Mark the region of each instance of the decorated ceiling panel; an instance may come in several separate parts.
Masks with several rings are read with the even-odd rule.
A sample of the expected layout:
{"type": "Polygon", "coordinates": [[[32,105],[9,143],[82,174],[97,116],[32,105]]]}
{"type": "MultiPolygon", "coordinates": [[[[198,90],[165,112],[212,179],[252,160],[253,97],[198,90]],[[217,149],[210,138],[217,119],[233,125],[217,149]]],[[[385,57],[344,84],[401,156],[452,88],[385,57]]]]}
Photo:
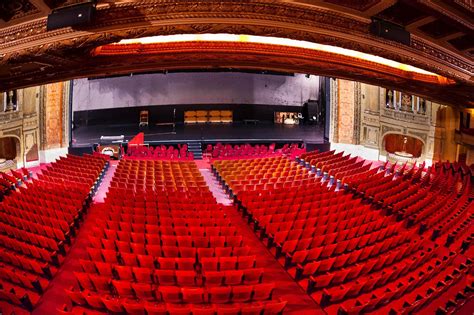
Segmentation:
{"type": "Polygon", "coordinates": [[[0,17],[0,90],[33,85],[86,76],[108,75],[127,72],[171,69],[235,67],[265,69],[291,72],[304,70],[308,73],[324,74],[393,87],[446,103],[463,106],[474,106],[473,17],[471,9],[472,1],[402,0],[372,0],[356,1],[334,0],[220,0],[178,0],[120,1],[98,0],[96,20],[90,25],[74,29],[69,27],[46,32],[46,17],[53,9],[87,1],[83,0],[10,0],[0,2],[3,6],[0,17]],[[420,82],[377,67],[366,69],[363,63],[334,56],[328,60],[295,55],[276,56],[277,51],[271,46],[261,46],[255,50],[237,50],[230,44],[215,51],[217,46],[188,44],[190,49],[181,51],[179,57],[174,49],[159,53],[159,60],[152,54],[130,57],[130,55],[91,57],[97,47],[117,42],[123,39],[158,35],[222,33],[268,36],[301,40],[351,49],[415,66],[440,75],[454,82],[441,88],[433,84],[420,82]],[[377,17],[402,25],[411,33],[411,45],[407,46],[369,34],[369,25],[372,17],[377,17]],[[302,59],[306,60],[302,65],[298,64],[302,59]]]}

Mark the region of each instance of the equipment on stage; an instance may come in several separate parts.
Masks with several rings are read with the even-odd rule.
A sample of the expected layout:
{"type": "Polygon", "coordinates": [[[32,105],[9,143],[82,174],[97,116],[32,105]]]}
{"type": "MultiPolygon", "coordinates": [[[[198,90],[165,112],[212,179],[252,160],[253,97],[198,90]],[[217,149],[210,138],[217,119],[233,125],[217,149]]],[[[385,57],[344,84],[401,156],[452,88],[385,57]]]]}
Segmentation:
{"type": "Polygon", "coordinates": [[[139,123],[139,127],[148,127],[149,123],[149,112],[146,110],[142,111],[140,111],[139,123]]]}
{"type": "Polygon", "coordinates": [[[94,145],[94,151],[107,155],[115,159],[119,159],[121,154],[122,144],[124,141],[124,135],[119,135],[121,136],[101,136],[98,144],[94,145]]]}

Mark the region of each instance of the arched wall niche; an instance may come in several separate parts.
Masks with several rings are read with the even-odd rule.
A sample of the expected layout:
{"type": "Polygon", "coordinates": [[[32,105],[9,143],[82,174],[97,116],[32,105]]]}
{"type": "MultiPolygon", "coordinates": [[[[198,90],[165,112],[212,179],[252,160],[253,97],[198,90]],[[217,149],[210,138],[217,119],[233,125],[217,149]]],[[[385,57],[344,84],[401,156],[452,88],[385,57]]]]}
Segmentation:
{"type": "Polygon", "coordinates": [[[423,153],[425,145],[423,140],[419,138],[412,136],[395,133],[386,133],[383,138],[383,146],[386,152],[394,154],[399,153],[408,153],[412,155],[416,158],[419,158],[423,153]]]}
{"type": "Polygon", "coordinates": [[[22,150],[21,145],[20,138],[16,136],[5,136],[0,138],[0,170],[16,169],[19,163],[22,165],[22,150]]]}

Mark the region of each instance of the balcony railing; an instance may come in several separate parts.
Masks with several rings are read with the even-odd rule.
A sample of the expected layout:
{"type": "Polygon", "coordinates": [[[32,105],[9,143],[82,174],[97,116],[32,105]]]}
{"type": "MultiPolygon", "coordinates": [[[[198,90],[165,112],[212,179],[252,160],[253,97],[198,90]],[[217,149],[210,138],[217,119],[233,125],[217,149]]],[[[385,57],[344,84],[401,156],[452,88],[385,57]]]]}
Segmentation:
{"type": "Polygon", "coordinates": [[[18,111],[14,111],[10,112],[0,112],[0,123],[3,124],[8,123],[13,121],[18,120],[23,118],[23,113],[18,111]]]}
{"type": "Polygon", "coordinates": [[[429,118],[426,114],[409,111],[398,110],[391,108],[384,108],[382,111],[382,116],[388,118],[404,121],[418,123],[426,124],[429,122],[429,118]]]}

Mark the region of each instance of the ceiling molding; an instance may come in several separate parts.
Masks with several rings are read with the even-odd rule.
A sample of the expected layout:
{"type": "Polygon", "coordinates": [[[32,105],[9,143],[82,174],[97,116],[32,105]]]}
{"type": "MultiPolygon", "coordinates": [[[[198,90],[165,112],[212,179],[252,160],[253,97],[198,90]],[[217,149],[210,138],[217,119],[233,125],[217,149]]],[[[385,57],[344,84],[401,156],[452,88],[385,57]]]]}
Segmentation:
{"type": "MultiPolygon", "coordinates": [[[[0,50],[4,55],[0,62],[0,90],[15,87],[71,78],[96,72],[80,68],[88,63],[89,54],[93,48],[123,39],[159,35],[217,33],[245,34],[288,38],[309,41],[351,49],[383,57],[430,71],[457,81],[460,88],[452,92],[473,86],[474,70],[473,58],[466,52],[456,51],[454,47],[415,32],[420,25],[437,20],[433,15],[409,25],[407,29],[413,28],[411,45],[407,46],[371,35],[368,31],[370,20],[361,12],[323,1],[316,1],[317,5],[299,4],[302,0],[298,1],[264,0],[211,0],[203,1],[151,0],[143,1],[99,2],[96,20],[93,25],[79,29],[65,28],[46,32],[46,18],[35,19],[22,23],[0,28],[0,50]],[[73,66],[66,60],[74,60],[78,66],[73,66]]],[[[365,11],[375,10],[374,7],[388,5],[392,1],[366,1],[374,4],[365,11]]],[[[345,0],[337,3],[345,4],[345,0]]],[[[110,67],[107,72],[114,71],[110,67]]]]}

